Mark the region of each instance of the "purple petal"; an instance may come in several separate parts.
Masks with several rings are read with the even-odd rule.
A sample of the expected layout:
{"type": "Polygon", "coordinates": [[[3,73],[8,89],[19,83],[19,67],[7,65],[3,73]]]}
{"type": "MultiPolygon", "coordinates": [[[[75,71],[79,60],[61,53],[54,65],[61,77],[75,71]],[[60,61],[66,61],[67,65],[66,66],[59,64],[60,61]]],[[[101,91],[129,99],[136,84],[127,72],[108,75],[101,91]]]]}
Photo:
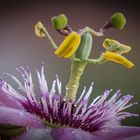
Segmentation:
{"type": "Polygon", "coordinates": [[[13,140],[54,140],[51,135],[51,129],[36,129],[30,128],[32,129],[29,129],[24,133],[17,137],[12,139],[13,140]]]}
{"type": "Polygon", "coordinates": [[[121,127],[116,127],[109,130],[107,130],[99,132],[94,133],[93,135],[90,133],[79,129],[69,128],[52,129],[52,132],[51,129],[36,129],[32,128],[27,131],[21,135],[14,139],[11,140],[121,140],[139,140],[140,132],[140,128],[136,127],[127,127],[119,126],[121,127]],[[139,135],[137,138],[136,135],[139,135]],[[135,136],[136,137],[131,137],[131,136],[135,136]],[[122,139],[125,138],[127,139],[122,139]],[[127,138],[128,137],[130,138],[127,138]]]}
{"type": "Polygon", "coordinates": [[[123,140],[140,140],[140,135],[139,135],[137,136],[136,136],[128,138],[120,139],[123,140]]]}
{"type": "Polygon", "coordinates": [[[101,131],[92,133],[94,134],[92,135],[99,136],[102,138],[104,138],[104,140],[115,140],[119,139],[128,138],[134,136],[140,135],[140,127],[136,127],[124,126],[119,126],[111,128],[101,131]]]}
{"type": "Polygon", "coordinates": [[[54,138],[54,140],[101,140],[98,136],[94,136],[90,133],[82,130],[81,129],[67,128],[61,128],[59,129],[53,129],[52,131],[52,135],[54,138]]]}
{"type": "Polygon", "coordinates": [[[22,110],[15,109],[6,107],[0,107],[0,123],[3,124],[10,124],[14,125],[31,127],[41,128],[43,127],[43,123],[42,120],[41,120],[36,116],[28,113],[22,110]]]}
{"type": "Polygon", "coordinates": [[[14,108],[19,109],[23,109],[23,108],[16,99],[11,96],[8,96],[0,87],[0,104],[5,106],[14,108]]]}

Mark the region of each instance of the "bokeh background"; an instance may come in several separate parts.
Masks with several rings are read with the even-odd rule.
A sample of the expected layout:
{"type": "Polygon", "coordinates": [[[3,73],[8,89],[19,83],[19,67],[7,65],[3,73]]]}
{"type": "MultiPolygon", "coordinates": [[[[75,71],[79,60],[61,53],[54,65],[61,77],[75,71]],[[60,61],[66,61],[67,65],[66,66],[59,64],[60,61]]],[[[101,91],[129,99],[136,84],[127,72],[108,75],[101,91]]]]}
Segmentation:
{"type": "MultiPolygon", "coordinates": [[[[2,0],[0,4],[0,75],[6,79],[11,84],[15,86],[11,79],[7,77],[2,75],[5,72],[12,74],[16,76],[19,76],[15,69],[16,67],[25,66],[29,65],[33,73],[33,78],[35,82],[36,94],[39,94],[38,89],[39,88],[37,80],[35,73],[35,68],[40,68],[42,62],[45,62],[46,68],[45,72],[50,86],[52,81],[55,77],[55,74],[58,74],[63,84],[63,94],[65,91],[65,86],[68,81],[70,73],[70,60],[66,59],[61,59],[54,55],[54,51],[47,39],[41,39],[35,36],[34,31],[34,24],[39,21],[43,21],[42,22],[58,45],[64,38],[53,29],[51,23],[50,18],[56,15],[63,13],[67,15],[70,24],[72,28],[76,31],[81,28],[88,26],[98,31],[101,26],[108,20],[113,13],[120,11],[126,16],[127,20],[127,24],[123,31],[111,29],[106,32],[104,37],[98,38],[93,38],[93,49],[91,55],[91,57],[97,58],[104,49],[101,45],[105,38],[110,38],[115,39],[123,43],[132,46],[132,51],[126,56],[135,63],[135,67],[132,69],[128,69],[120,65],[110,62],[103,65],[88,65],[81,80],[80,85],[79,92],[80,94],[85,84],[88,88],[93,80],[95,83],[94,90],[92,98],[93,98],[101,94],[106,89],[113,89],[115,93],[116,89],[121,89],[123,95],[130,94],[134,95],[133,103],[134,101],[140,102],[140,34],[139,5],[137,0],[119,0],[115,1],[87,0],[79,1],[73,0],[69,1],[59,0],[54,1],[44,0],[35,1],[25,0],[6,0],[2,0]]],[[[126,125],[140,126],[140,118],[129,118],[122,122],[126,125]]],[[[140,114],[140,103],[128,110],[134,112],[140,114]]]]}

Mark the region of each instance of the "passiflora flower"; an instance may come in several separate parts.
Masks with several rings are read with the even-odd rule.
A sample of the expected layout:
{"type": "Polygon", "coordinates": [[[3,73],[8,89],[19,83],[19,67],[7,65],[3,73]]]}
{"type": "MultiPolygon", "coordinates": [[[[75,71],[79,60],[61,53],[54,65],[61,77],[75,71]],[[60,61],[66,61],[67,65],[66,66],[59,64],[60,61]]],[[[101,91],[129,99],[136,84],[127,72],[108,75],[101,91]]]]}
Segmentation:
{"type": "Polygon", "coordinates": [[[64,14],[52,18],[53,27],[60,33],[66,37],[59,47],[58,47],[42,23],[38,22],[35,26],[35,33],[37,36],[42,38],[47,37],[55,51],[54,52],[58,57],[71,59],[72,63],[69,81],[66,87],[66,93],[62,93],[61,88],[62,85],[58,77],[53,81],[51,89],[48,88],[46,79],[44,73],[44,63],[41,68],[41,72],[36,70],[40,88],[39,96],[37,98],[36,96],[31,72],[29,68],[20,67],[17,71],[19,72],[23,79],[23,83],[21,82],[14,76],[7,74],[17,83],[19,90],[16,90],[2,79],[0,81],[0,139],[4,139],[21,140],[89,140],[118,140],[140,135],[140,127],[121,126],[121,121],[128,117],[138,117],[138,114],[127,112],[126,109],[138,103],[131,103],[130,100],[134,97],[130,95],[121,96],[120,89],[113,94],[112,95],[112,90],[107,90],[102,94],[93,99],[89,103],[90,96],[93,92],[93,83],[90,85],[88,91],[85,87],[79,97],[76,96],[77,94],[80,79],[83,73],[85,68],[88,63],[97,64],[102,64],[108,60],[111,61],[116,62],[130,68],[134,66],[134,64],[121,55],[128,52],[132,49],[128,46],[121,44],[117,41],[109,39],[106,39],[103,45],[107,52],[101,54],[99,58],[95,59],[89,59],[92,45],[92,35],[98,37],[102,36],[105,31],[111,27],[118,29],[122,29],[126,22],[125,17],[120,13],[119,13],[112,16],[110,21],[97,32],[88,27],[83,28],[76,32],[68,25],[67,18],[64,14]]]}
{"type": "Polygon", "coordinates": [[[38,100],[35,96],[34,87],[31,73],[29,69],[26,70],[22,67],[18,70],[23,78],[24,86],[21,83],[16,77],[10,75],[17,83],[22,92],[18,92],[15,90],[8,84],[5,81],[1,80],[0,85],[0,100],[1,104],[0,109],[0,124],[8,124],[24,128],[24,133],[17,137],[12,139],[21,140],[41,139],[64,140],[81,140],[85,139],[90,140],[111,139],[115,139],[128,137],[140,134],[140,128],[134,127],[125,126],[121,126],[121,121],[127,117],[137,116],[139,115],[131,113],[124,111],[124,110],[137,103],[129,103],[134,96],[128,95],[121,97],[121,94],[119,90],[114,94],[111,94],[112,90],[107,90],[101,95],[93,99],[91,103],[89,103],[89,99],[93,89],[93,82],[87,92],[85,87],[82,93],[78,99],[74,101],[70,100],[66,101],[65,97],[62,95],[61,88],[61,83],[57,75],[55,80],[53,82],[52,87],[49,91],[47,84],[44,73],[44,64],[41,69],[41,74],[37,69],[37,74],[39,82],[40,90],[40,96],[38,100]],[[109,94],[112,97],[108,98],[109,94]]]}

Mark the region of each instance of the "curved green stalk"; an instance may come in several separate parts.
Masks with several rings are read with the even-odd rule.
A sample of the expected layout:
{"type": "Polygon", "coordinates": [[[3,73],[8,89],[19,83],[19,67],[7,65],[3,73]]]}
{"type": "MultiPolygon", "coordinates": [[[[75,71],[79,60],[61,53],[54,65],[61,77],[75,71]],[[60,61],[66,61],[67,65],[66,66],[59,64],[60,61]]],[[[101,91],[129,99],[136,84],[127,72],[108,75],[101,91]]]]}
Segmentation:
{"type": "Polygon", "coordinates": [[[81,31],[80,29],[80,33],[81,35],[85,33],[86,32],[88,32],[97,37],[99,37],[103,36],[103,33],[101,32],[97,32],[89,27],[87,27],[83,28],[81,31]]]}
{"type": "Polygon", "coordinates": [[[50,35],[46,29],[44,27],[43,33],[44,31],[44,33],[48,39],[50,43],[54,49],[58,49],[57,45],[55,43],[50,35]]]}

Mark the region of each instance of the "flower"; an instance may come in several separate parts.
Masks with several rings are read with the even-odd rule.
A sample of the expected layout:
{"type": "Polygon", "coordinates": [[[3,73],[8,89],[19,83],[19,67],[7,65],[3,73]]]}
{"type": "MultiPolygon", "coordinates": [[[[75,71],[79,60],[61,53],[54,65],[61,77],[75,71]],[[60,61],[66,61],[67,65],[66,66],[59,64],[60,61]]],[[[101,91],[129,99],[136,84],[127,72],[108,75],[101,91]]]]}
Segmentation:
{"type": "Polygon", "coordinates": [[[128,104],[133,97],[134,96],[128,95],[124,96],[120,98],[121,94],[119,90],[110,98],[108,97],[112,90],[107,90],[101,95],[97,97],[89,104],[89,98],[92,92],[93,88],[93,82],[86,93],[86,86],[79,98],[75,101],[70,100],[66,101],[62,94],[61,89],[61,83],[57,76],[53,82],[51,90],[48,90],[47,81],[46,83],[44,72],[44,65],[42,65],[41,74],[37,69],[37,74],[39,82],[41,94],[39,100],[36,99],[34,91],[34,87],[31,73],[28,67],[26,71],[22,66],[20,69],[17,69],[23,78],[24,82],[24,87],[21,83],[16,77],[10,75],[12,79],[14,79],[25,96],[14,90],[11,86],[1,79],[0,84],[0,124],[7,124],[19,126],[27,129],[24,133],[13,139],[18,140],[36,140],[40,139],[59,140],[85,140],[83,139],[92,140],[108,140],[112,139],[112,140],[130,137],[140,134],[140,128],[137,127],[121,126],[121,121],[127,117],[137,116],[139,115],[123,111],[128,108],[137,103],[132,103],[128,104]]]}

